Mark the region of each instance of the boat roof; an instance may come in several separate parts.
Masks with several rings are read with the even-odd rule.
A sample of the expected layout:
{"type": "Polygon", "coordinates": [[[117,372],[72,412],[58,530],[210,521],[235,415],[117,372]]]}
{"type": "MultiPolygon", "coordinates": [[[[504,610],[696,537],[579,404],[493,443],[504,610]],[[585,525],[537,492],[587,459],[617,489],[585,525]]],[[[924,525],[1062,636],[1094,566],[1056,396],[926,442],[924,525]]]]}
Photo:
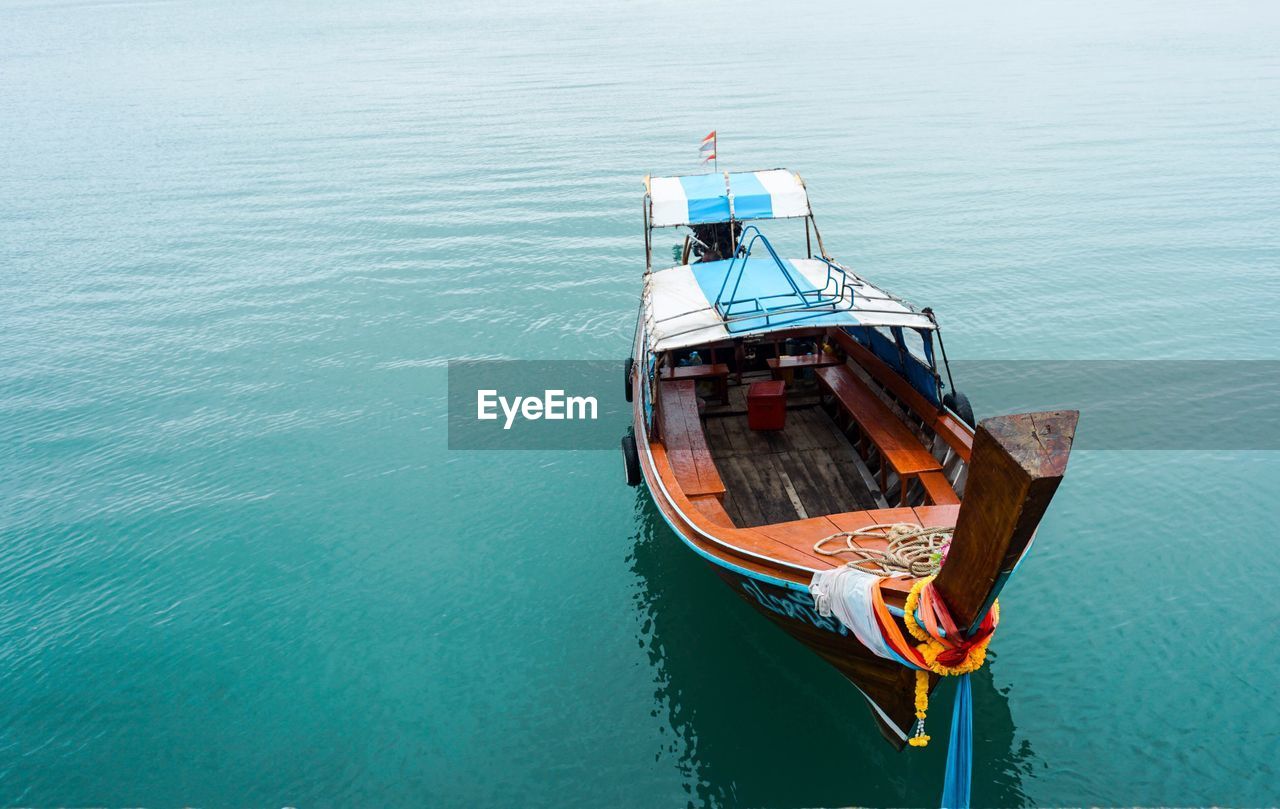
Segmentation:
{"type": "Polygon", "coordinates": [[[748,220],[803,217],[811,214],[806,191],[800,176],[784,168],[763,171],[710,173],[694,175],[646,178],[646,185],[650,199],[650,227],[666,227],[748,220]]]}
{"type": "Polygon", "coordinates": [[[896,326],[931,330],[936,327],[932,319],[836,263],[816,258],[778,259],[763,257],[705,262],[652,272],[647,276],[643,301],[645,321],[652,351],[665,351],[802,326],[896,326]]]}

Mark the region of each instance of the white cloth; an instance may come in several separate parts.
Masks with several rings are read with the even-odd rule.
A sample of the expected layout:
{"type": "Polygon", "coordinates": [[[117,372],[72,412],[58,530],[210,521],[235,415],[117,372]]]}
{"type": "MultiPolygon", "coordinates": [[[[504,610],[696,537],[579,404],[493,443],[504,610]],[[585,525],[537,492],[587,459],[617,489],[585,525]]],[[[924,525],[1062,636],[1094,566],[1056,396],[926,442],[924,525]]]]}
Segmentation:
{"type": "Polygon", "coordinates": [[[873,609],[872,589],[881,577],[862,569],[846,566],[815,572],[809,588],[817,613],[824,617],[835,615],[842,624],[849,629],[862,644],[879,657],[892,660],[899,659],[887,646],[879,629],[873,609]]]}

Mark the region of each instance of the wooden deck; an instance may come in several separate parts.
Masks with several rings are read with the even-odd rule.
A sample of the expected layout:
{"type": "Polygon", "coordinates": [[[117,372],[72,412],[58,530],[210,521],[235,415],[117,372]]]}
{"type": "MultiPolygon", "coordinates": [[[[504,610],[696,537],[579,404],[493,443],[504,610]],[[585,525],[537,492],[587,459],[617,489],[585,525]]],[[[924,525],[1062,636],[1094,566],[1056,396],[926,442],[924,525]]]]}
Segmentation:
{"type": "Polygon", "coordinates": [[[706,440],[726,490],[723,506],[738,527],[751,527],[885,507],[870,472],[831,418],[820,407],[789,408],[785,430],[774,432],[750,431],[745,414],[710,415],[705,421],[706,440]]]}

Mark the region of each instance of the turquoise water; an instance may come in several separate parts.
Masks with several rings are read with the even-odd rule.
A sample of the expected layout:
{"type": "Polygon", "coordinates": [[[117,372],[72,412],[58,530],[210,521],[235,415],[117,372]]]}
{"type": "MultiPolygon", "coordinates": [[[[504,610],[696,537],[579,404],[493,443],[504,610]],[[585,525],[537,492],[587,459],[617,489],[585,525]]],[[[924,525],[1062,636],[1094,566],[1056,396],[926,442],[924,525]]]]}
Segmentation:
{"type": "MultiPolygon", "coordinates": [[[[1276,359],[1280,343],[1280,13],[1267,3],[1120,2],[897,5],[376,3],[6,3],[0,7],[0,715],[0,805],[411,806],[932,805],[941,790],[943,748],[895,754],[879,738],[859,698],[835,673],[758,617],[676,542],[609,452],[447,452],[444,366],[457,358],[608,359],[626,355],[642,268],[640,176],[693,169],[699,138],[718,128],[723,168],[792,167],[806,176],[828,249],[891,290],[940,312],[951,356],[979,359],[1276,359]]],[[[1029,560],[1007,591],[993,662],[976,681],[976,804],[1275,804],[1279,740],[1275,522],[1280,460],[1274,452],[1078,452],[1029,560]]]]}

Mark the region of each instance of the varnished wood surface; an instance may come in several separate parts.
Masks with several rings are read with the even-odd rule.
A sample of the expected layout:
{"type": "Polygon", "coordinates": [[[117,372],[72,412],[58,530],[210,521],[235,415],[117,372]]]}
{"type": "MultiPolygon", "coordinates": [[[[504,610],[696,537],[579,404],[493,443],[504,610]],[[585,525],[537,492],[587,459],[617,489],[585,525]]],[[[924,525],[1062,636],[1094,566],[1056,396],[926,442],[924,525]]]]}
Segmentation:
{"type": "Polygon", "coordinates": [[[926,496],[931,504],[938,505],[957,505],[961,502],[942,471],[930,471],[920,473],[917,477],[922,485],[926,496]]]}
{"type": "MultiPolygon", "coordinates": [[[[905,522],[940,526],[936,513],[931,513],[927,521],[910,508],[890,509],[863,509],[825,515],[824,520],[797,520],[790,514],[782,514],[768,533],[760,527],[739,527],[718,500],[731,496],[714,486],[703,492],[705,476],[698,475],[695,457],[716,467],[708,448],[705,457],[697,451],[698,439],[706,440],[696,415],[697,403],[690,380],[660,383],[663,429],[674,436],[671,449],[661,441],[651,442],[641,454],[641,466],[657,504],[686,539],[707,553],[751,571],[807,585],[814,571],[844,564],[844,559],[814,553],[813,545],[830,534],[879,523],[905,522]],[[668,493],[660,496],[658,480],[668,493]]],[[[904,579],[888,585],[890,602],[899,605],[910,585],[904,579]]],[[[633,408],[638,438],[644,432],[638,396],[633,408]]],[[[778,433],[758,433],[762,441],[778,441],[778,433]]],[[[876,548],[884,543],[870,538],[865,543],[876,548]]]]}
{"type": "Polygon", "coordinates": [[[661,399],[659,410],[664,448],[676,478],[675,483],[688,496],[709,494],[724,495],[725,488],[706,442],[699,415],[694,380],[662,382],[659,386],[661,399]]]}
{"type": "MultiPolygon", "coordinates": [[[[663,443],[642,441],[641,466],[657,506],[684,541],[690,543],[741,597],[835,667],[890,718],[886,721],[874,708],[870,711],[885,739],[899,749],[905,744],[901,733],[909,730],[914,711],[914,672],[874,656],[847,632],[841,633],[837,622],[825,630],[806,620],[767,609],[742,587],[748,572],[762,578],[750,580],[753,586],[791,597],[801,613],[807,596],[803,591],[811,579],[813,571],[843,564],[845,559],[815,554],[812,544],[833,533],[887,522],[912,522],[923,525],[940,525],[956,519],[957,506],[860,510],[784,522],[756,528],[738,528],[715,494],[686,494],[663,443]],[[789,582],[800,588],[791,590],[767,582],[789,582]]],[[[659,385],[690,385],[677,396],[682,414],[677,424],[664,428],[692,442],[697,439],[688,432],[697,417],[697,403],[689,381],[659,385]]],[[[901,608],[911,581],[894,580],[885,588],[888,603],[901,608]]],[[[645,437],[638,396],[633,411],[638,437],[645,437]]],[[[826,440],[807,431],[801,442],[826,440]]],[[[763,441],[777,440],[777,435],[760,434],[763,441]]],[[[814,416],[826,416],[811,408],[814,416]]]]}
{"type": "Polygon", "coordinates": [[[689,501],[699,513],[709,521],[720,527],[731,529],[735,527],[733,520],[725,509],[719,497],[711,494],[707,495],[697,495],[689,497],[689,501]]]}
{"type": "Polygon", "coordinates": [[[722,405],[729,405],[729,392],[728,379],[730,372],[728,365],[723,363],[713,363],[687,366],[667,367],[661,368],[661,378],[665,381],[688,380],[701,380],[708,379],[714,381],[722,405]]]}
{"type": "Polygon", "coordinates": [[[692,499],[681,490],[662,443],[649,444],[652,457],[652,466],[646,453],[641,454],[641,466],[655,496],[655,502],[682,535],[700,549],[728,562],[762,574],[806,583],[811,579],[813,570],[831,566],[829,562],[812,554],[783,544],[753,530],[726,526],[718,515],[709,515],[705,502],[695,495],[692,499]],[[659,491],[658,480],[667,491],[666,498],[659,491]]]}
{"type": "MultiPolygon", "coordinates": [[[[913,509],[883,509],[835,514],[794,525],[786,523],[773,526],[768,533],[758,528],[729,527],[727,513],[710,505],[711,495],[687,495],[680,486],[664,445],[655,441],[640,455],[642,470],[654,495],[655,503],[682,536],[705,553],[756,573],[807,585],[814,571],[844,564],[844,559],[814,553],[812,545],[832,533],[884,522],[910,522],[924,524],[913,509]],[[661,495],[659,480],[668,495],[661,495]]],[[[910,585],[905,579],[889,584],[891,603],[900,606],[910,585]]],[[[883,546],[883,541],[866,540],[870,546],[883,546]]],[[[931,514],[929,525],[939,524],[931,514]]]]}
{"type": "Polygon", "coordinates": [[[871,351],[841,329],[831,329],[827,334],[848,356],[855,363],[921,419],[925,425],[935,432],[967,463],[970,459],[973,440],[973,429],[948,412],[935,406],[890,368],[871,351]]]}
{"type": "Polygon", "coordinates": [[[662,379],[668,381],[674,380],[705,379],[728,376],[730,372],[728,365],[723,363],[715,363],[685,366],[667,367],[662,368],[662,379]]]}
{"type": "MultiPolygon", "coordinates": [[[[657,506],[681,538],[699,552],[739,596],[836,667],[886,714],[873,713],[886,739],[901,748],[913,717],[914,672],[874,656],[843,628],[814,614],[805,591],[814,571],[845,563],[845,558],[817,554],[812,545],[829,534],[900,522],[927,526],[956,527],[956,538],[937,586],[960,624],[982,613],[1025,548],[1060,479],[1074,433],[1076,413],[1039,414],[984,422],[976,440],[952,415],[932,407],[903,380],[881,379],[876,357],[857,345],[846,349],[868,376],[847,387],[874,398],[885,409],[907,407],[918,417],[922,436],[933,430],[953,451],[947,456],[973,460],[963,508],[932,453],[921,444],[912,427],[894,418],[912,440],[899,433],[881,447],[890,464],[916,473],[931,505],[908,508],[850,508],[848,496],[859,506],[857,491],[871,492],[869,486],[841,477],[852,465],[831,456],[833,434],[844,440],[838,429],[813,420],[827,417],[816,409],[791,409],[787,433],[754,433],[736,428],[731,405],[720,410],[731,414],[704,428],[692,380],[659,384],[662,441],[644,442],[640,462],[657,506]],[[790,483],[791,492],[781,501],[775,484],[760,474],[767,467],[790,483]],[[918,466],[890,453],[900,451],[928,453],[918,466]],[[767,493],[745,505],[733,502],[735,491],[767,493]],[[824,454],[835,469],[815,472],[824,454]],[[839,480],[848,493],[832,492],[831,480],[839,480]],[[749,457],[770,459],[748,467],[749,457]]],[[[888,580],[884,592],[890,605],[901,608],[911,579],[888,580]]],[[[638,437],[645,438],[638,396],[634,411],[638,437]]],[[[839,379],[846,365],[818,370],[839,379]]],[[[869,537],[860,542],[869,547],[883,546],[884,541],[869,537]]],[[[869,399],[858,398],[863,413],[875,409],[869,399]]]]}
{"type": "Polygon", "coordinates": [[[834,395],[857,422],[862,431],[889,464],[903,477],[927,471],[941,471],[942,467],[937,458],[922,445],[914,433],[855,375],[843,366],[819,368],[817,374],[823,385],[834,395]]]}
{"type": "Polygon", "coordinates": [[[832,354],[819,354],[789,355],[766,359],[766,365],[772,370],[781,370],[801,368],[812,368],[829,366],[841,364],[841,360],[832,354]]]}
{"type": "Polygon", "coordinates": [[[1079,415],[1078,411],[1057,411],[997,417],[981,421],[976,436],[964,507],[960,511],[947,561],[936,581],[936,586],[959,627],[971,627],[985,612],[1028,545],[1065,472],[1079,415]]]}

